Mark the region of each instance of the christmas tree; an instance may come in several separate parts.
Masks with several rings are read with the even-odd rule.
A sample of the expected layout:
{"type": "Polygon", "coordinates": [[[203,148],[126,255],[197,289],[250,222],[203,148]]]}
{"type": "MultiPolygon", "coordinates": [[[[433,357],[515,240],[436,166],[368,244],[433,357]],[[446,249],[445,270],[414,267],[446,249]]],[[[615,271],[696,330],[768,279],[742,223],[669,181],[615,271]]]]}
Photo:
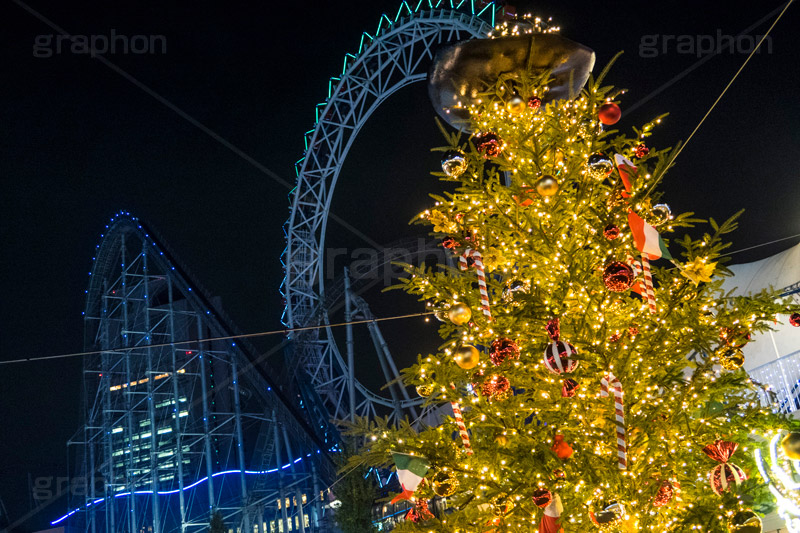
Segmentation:
{"type": "Polygon", "coordinates": [[[762,531],[758,515],[770,511],[770,497],[758,475],[751,452],[777,432],[795,428],[770,402],[762,386],[747,378],[741,349],[752,333],[767,330],[779,314],[797,311],[790,303],[767,291],[747,298],[722,293],[727,234],[736,229],[736,216],[723,223],[695,219],[691,213],[672,214],[659,191],[675,149],[653,150],[644,145],[661,116],[626,135],[609,127],[620,118],[620,90],[602,84],[607,69],[572,98],[549,98],[553,73],[529,70],[521,76],[501,77],[468,105],[471,135],[445,132],[441,193],[414,222],[427,224],[456,259],[458,267],[409,267],[401,288],[420,299],[441,321],[442,346],[403,371],[403,379],[443,413],[439,427],[417,427],[409,421],[395,425],[386,420],[359,420],[349,428],[366,439],[360,454],[352,460],[387,469],[396,465],[404,496],[417,502],[397,531],[478,532],[704,531],[762,531]],[[447,511],[432,515],[426,502],[433,498],[446,499],[447,511]]]}

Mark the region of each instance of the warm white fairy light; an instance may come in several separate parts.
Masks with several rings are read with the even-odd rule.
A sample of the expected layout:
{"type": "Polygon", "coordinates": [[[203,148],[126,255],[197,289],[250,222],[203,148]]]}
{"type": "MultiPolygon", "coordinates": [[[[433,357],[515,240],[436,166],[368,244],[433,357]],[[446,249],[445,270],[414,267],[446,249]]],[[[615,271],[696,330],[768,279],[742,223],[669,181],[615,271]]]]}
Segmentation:
{"type": "Polygon", "coordinates": [[[778,445],[784,433],[779,431],[769,440],[769,447],[770,463],[765,460],[759,448],[754,449],[754,456],[759,472],[776,500],[780,517],[784,520],[789,533],[800,533],[800,483],[795,482],[793,478],[800,472],[800,461],[787,461],[791,466],[792,472],[787,472],[781,465],[778,445]],[[769,475],[770,471],[776,479],[769,475]]]}

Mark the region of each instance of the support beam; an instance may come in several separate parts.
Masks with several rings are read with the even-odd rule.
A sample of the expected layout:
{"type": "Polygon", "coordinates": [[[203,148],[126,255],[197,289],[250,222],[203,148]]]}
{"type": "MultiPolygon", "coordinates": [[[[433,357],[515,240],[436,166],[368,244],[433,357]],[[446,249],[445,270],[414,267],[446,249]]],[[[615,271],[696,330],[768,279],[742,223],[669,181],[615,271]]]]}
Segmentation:
{"type": "Polygon", "coordinates": [[[351,422],[355,420],[356,412],[355,387],[354,366],[354,344],[352,324],[352,305],[349,268],[344,267],[344,285],[345,309],[346,335],[347,365],[347,380],[349,404],[349,413],[351,422]]]}

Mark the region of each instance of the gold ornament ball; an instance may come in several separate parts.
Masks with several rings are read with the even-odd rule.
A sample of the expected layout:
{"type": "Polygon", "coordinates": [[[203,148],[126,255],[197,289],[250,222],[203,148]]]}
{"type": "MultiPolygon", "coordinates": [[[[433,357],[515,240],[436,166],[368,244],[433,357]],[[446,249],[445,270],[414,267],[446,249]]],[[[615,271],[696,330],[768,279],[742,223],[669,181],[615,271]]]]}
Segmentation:
{"type": "Polygon", "coordinates": [[[733,371],[741,368],[745,360],[742,350],[737,348],[726,347],[718,353],[719,364],[726,370],[733,371]]]}
{"type": "Polygon", "coordinates": [[[430,396],[433,392],[433,386],[429,384],[422,384],[416,386],[416,391],[418,395],[422,397],[426,397],[430,396]]]}
{"type": "Polygon", "coordinates": [[[503,434],[500,434],[495,437],[495,442],[500,446],[504,447],[509,444],[509,439],[507,435],[503,434]]]}
{"type": "Polygon", "coordinates": [[[448,310],[448,317],[455,325],[460,326],[469,322],[472,316],[471,309],[466,304],[458,302],[448,310]]]}
{"type": "Polygon", "coordinates": [[[519,96],[515,95],[507,102],[506,106],[509,113],[515,115],[520,113],[525,110],[526,104],[524,100],[519,96]]]}
{"type": "Polygon", "coordinates": [[[455,473],[443,470],[439,470],[431,477],[432,490],[437,496],[444,497],[449,497],[455,493],[459,485],[458,479],[455,473]]]}
{"type": "Polygon", "coordinates": [[[792,432],[784,437],[781,442],[781,447],[784,453],[789,459],[796,460],[800,460],[800,433],[792,432]]]}
{"type": "Polygon", "coordinates": [[[728,521],[728,528],[731,533],[762,533],[762,521],[751,509],[737,511],[728,521]]]}
{"type": "Polygon", "coordinates": [[[501,493],[496,496],[490,502],[494,516],[499,517],[505,516],[512,511],[515,506],[513,499],[505,493],[501,493]]]}
{"type": "Polygon", "coordinates": [[[479,362],[480,354],[477,348],[471,345],[462,345],[454,353],[453,358],[456,364],[461,368],[465,370],[471,369],[477,366],[479,362]]]}
{"type": "Polygon", "coordinates": [[[539,195],[547,197],[555,195],[559,189],[559,185],[557,181],[553,176],[549,175],[545,175],[538,180],[535,185],[536,190],[539,195]]]}

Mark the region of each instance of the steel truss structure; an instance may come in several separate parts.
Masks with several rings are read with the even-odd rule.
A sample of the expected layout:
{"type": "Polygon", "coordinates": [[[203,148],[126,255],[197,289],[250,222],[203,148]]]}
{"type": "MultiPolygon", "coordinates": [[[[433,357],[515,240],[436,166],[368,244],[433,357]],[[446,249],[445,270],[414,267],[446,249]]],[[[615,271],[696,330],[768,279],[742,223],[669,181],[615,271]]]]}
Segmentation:
{"type": "Polygon", "coordinates": [[[219,307],[190,277],[161,242],[140,221],[126,213],[112,218],[97,248],[84,311],[86,350],[102,352],[86,358],[84,366],[85,422],[82,440],[83,467],[78,478],[85,480],[86,494],[71,513],[52,523],[92,532],[186,532],[207,530],[211,511],[220,511],[229,527],[254,533],[325,531],[322,491],[336,476],[328,451],[336,444],[319,437],[320,432],[305,422],[308,417],[275,386],[273,372],[248,342],[205,339],[235,336],[236,330],[219,307]]]}
{"type": "MultiPolygon", "coordinates": [[[[287,243],[282,259],[286,272],[282,287],[285,303],[284,324],[290,328],[328,324],[329,299],[326,294],[324,264],[325,237],[333,192],[343,163],[360,130],[372,114],[391,94],[412,83],[424,80],[436,48],[444,43],[486,37],[503,9],[491,2],[428,1],[420,1],[414,9],[405,1],[393,21],[384,15],[374,36],[364,33],[358,54],[346,56],[342,76],[330,80],[327,102],[317,105],[317,122],[314,129],[306,133],[304,158],[297,163],[297,184],[291,195],[292,211],[285,228],[287,243]]],[[[373,416],[377,413],[411,414],[419,399],[410,399],[402,388],[402,397],[393,391],[390,398],[375,394],[356,380],[353,374],[354,360],[352,336],[348,331],[347,361],[341,354],[329,328],[292,335],[294,353],[292,362],[298,375],[315,394],[315,398],[306,397],[307,403],[316,403],[333,418],[346,419],[355,416],[373,416]]],[[[381,344],[380,331],[376,327],[369,330],[376,342],[376,351],[390,381],[397,378],[397,372],[387,348],[381,344]]],[[[346,317],[371,317],[365,304],[346,289],[346,317]]]]}

